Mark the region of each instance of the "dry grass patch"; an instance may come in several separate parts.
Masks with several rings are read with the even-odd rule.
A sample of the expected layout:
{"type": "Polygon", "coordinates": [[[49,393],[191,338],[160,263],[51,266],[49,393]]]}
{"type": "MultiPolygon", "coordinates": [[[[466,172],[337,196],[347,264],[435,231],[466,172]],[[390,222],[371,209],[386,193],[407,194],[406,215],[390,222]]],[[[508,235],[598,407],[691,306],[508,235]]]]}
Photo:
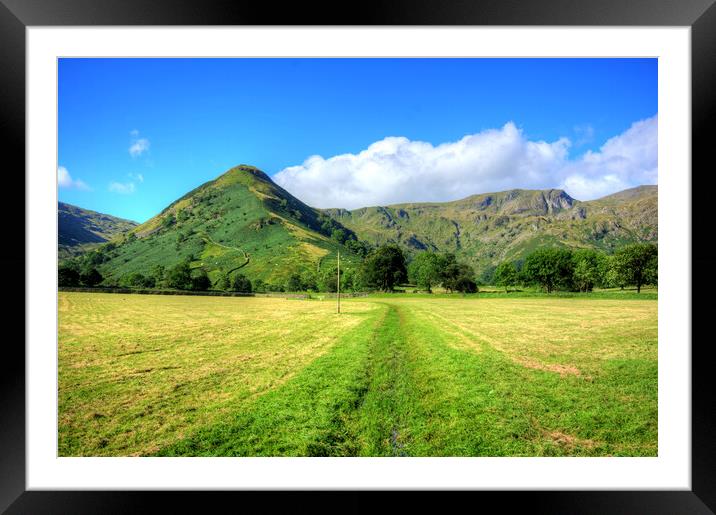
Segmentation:
{"type": "Polygon", "coordinates": [[[205,297],[63,293],[59,303],[59,455],[90,454],[94,455],[143,453],[173,438],[177,429],[208,423],[220,414],[239,408],[242,404],[285,382],[331,347],[341,336],[355,328],[374,307],[369,304],[348,305],[341,316],[335,316],[332,304],[273,298],[205,297]],[[101,446],[90,444],[101,439],[106,442],[101,446]],[[103,417],[87,416],[93,413],[102,413],[103,417]]]}
{"type": "Polygon", "coordinates": [[[461,347],[479,351],[486,345],[508,356],[515,362],[527,367],[555,372],[561,375],[591,375],[598,372],[606,361],[617,359],[657,359],[657,303],[653,301],[635,301],[545,298],[478,299],[398,299],[394,301],[433,321],[444,331],[455,335],[453,342],[461,347]]]}

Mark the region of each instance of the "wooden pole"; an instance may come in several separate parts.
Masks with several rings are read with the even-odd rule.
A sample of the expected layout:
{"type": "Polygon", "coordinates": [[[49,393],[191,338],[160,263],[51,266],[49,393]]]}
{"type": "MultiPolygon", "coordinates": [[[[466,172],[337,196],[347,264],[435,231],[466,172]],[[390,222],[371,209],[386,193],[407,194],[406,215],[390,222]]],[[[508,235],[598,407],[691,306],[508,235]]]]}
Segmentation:
{"type": "Polygon", "coordinates": [[[337,313],[341,314],[340,313],[340,251],[338,251],[338,255],[337,268],[338,271],[337,276],[337,313]]]}

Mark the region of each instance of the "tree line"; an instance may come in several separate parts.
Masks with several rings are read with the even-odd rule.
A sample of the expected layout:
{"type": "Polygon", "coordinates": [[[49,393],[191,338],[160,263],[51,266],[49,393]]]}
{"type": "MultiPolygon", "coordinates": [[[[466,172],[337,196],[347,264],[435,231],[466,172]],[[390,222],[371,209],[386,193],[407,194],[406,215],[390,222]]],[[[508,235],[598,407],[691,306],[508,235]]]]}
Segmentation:
{"type": "Polygon", "coordinates": [[[537,285],[549,293],[559,290],[586,292],[592,291],[594,287],[605,288],[635,286],[639,293],[643,285],[658,285],[658,247],[653,243],[640,243],[624,246],[611,255],[591,249],[579,249],[575,250],[550,248],[539,249],[526,256],[522,261],[506,261],[499,264],[494,271],[492,282],[508,291],[509,287],[524,285],[537,285]]]}
{"type": "MultiPolygon", "coordinates": [[[[556,290],[588,292],[595,288],[636,286],[638,293],[643,285],[656,285],[658,280],[657,245],[645,243],[624,246],[611,255],[591,249],[568,249],[546,248],[535,250],[522,260],[501,262],[488,279],[492,284],[505,288],[535,285],[550,293],[556,290]]],[[[215,290],[242,292],[296,292],[300,291],[335,292],[337,288],[337,272],[336,265],[290,273],[283,281],[271,283],[258,278],[252,281],[239,272],[231,275],[222,272],[213,282],[203,268],[191,268],[192,255],[170,268],[156,264],[149,273],[132,272],[117,279],[105,280],[97,269],[104,259],[103,251],[95,251],[73,260],[62,263],[58,269],[59,286],[111,286],[134,288],[165,288],[196,291],[215,290]]],[[[473,267],[457,259],[455,254],[425,251],[414,255],[410,261],[399,246],[391,244],[379,246],[368,252],[358,266],[350,265],[341,269],[341,291],[371,291],[392,292],[397,285],[409,283],[424,291],[431,292],[436,287],[442,287],[449,292],[474,293],[478,291],[478,283],[473,267]]]]}

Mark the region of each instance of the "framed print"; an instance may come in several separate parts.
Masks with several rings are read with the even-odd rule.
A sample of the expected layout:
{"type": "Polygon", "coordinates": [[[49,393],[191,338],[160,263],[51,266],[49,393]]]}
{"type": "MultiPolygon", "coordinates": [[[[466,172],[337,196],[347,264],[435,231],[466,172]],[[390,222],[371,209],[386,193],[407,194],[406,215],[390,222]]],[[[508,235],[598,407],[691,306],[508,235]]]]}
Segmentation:
{"type": "Polygon", "coordinates": [[[533,511],[555,513],[712,513],[715,507],[712,380],[704,317],[709,304],[699,280],[716,258],[704,240],[712,179],[706,168],[716,63],[716,11],[711,2],[559,5],[548,1],[510,7],[490,2],[427,9],[427,4],[364,8],[347,24],[330,16],[216,4],[197,11],[188,4],[107,2],[88,10],[80,2],[3,2],[2,14],[3,104],[6,150],[25,174],[7,174],[25,222],[7,228],[13,249],[5,260],[10,282],[25,272],[25,313],[24,347],[7,345],[2,438],[2,508],[11,513],[147,511],[147,500],[176,500],[184,510],[200,509],[201,491],[223,490],[222,496],[256,498],[255,490],[302,490],[281,498],[293,504],[310,492],[349,491],[335,499],[361,511],[378,500],[374,490],[406,490],[422,503],[420,490],[462,490],[500,502],[510,496],[533,511]]]}

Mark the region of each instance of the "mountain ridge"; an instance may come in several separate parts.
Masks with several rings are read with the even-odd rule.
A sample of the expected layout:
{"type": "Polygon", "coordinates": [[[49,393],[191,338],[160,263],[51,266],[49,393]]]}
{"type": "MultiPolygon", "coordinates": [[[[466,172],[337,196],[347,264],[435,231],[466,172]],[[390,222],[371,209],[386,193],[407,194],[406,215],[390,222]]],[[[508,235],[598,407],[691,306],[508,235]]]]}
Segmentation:
{"type": "Polygon", "coordinates": [[[139,224],[136,222],[104,213],[87,209],[68,203],[58,202],[58,254],[61,259],[80,253],[108,241],[117,235],[128,231],[139,224]]]}
{"type": "Polygon", "coordinates": [[[488,270],[503,260],[519,260],[532,250],[541,246],[580,248],[592,248],[610,252],[624,244],[641,241],[658,242],[658,185],[643,185],[589,201],[576,200],[561,189],[530,190],[516,189],[470,195],[461,199],[445,202],[416,202],[359,208],[354,210],[338,209],[322,210],[372,244],[396,243],[409,253],[424,250],[453,252],[480,269],[488,270]]]}
{"type": "Polygon", "coordinates": [[[543,246],[598,249],[610,252],[626,243],[658,240],[658,187],[649,185],[632,188],[590,201],[578,201],[561,189],[512,189],[499,192],[475,194],[450,202],[417,202],[365,207],[353,210],[312,208],[273,181],[266,173],[250,165],[239,165],[187,192],[147,221],[113,238],[99,265],[101,273],[112,281],[132,272],[147,274],[158,265],[169,267],[185,259],[190,260],[192,268],[203,268],[214,282],[223,274],[241,271],[251,278],[272,282],[285,281],[288,275],[313,270],[319,272],[340,250],[347,267],[355,266],[367,249],[366,245],[397,244],[410,255],[423,250],[452,252],[482,273],[491,269],[503,259],[518,260],[534,249],[543,246]]]}

